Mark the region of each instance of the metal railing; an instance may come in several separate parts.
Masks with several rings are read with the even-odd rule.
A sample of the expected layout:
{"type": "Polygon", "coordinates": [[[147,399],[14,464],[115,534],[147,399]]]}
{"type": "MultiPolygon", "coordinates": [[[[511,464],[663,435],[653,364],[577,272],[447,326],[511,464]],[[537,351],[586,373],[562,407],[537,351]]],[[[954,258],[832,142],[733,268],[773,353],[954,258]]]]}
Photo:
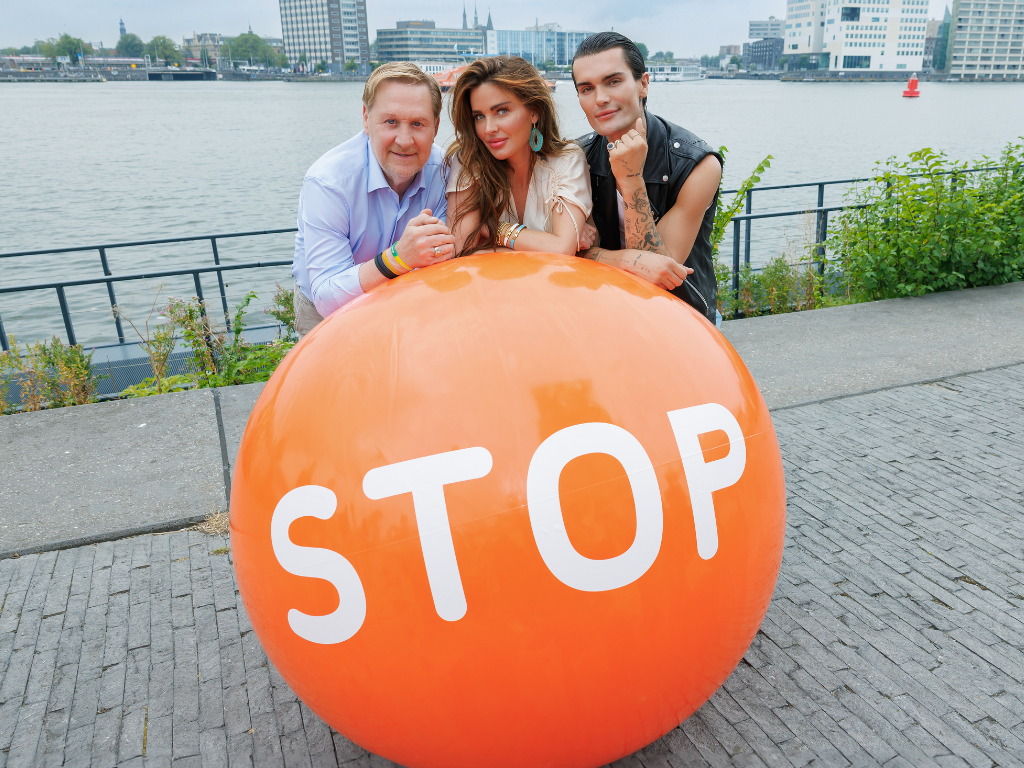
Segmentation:
{"type": "MultiPolygon", "coordinates": [[[[826,207],[824,203],[825,191],[827,186],[856,184],[877,181],[881,176],[781,185],[756,186],[746,192],[745,213],[732,217],[731,222],[733,227],[732,240],[732,263],[731,288],[734,292],[739,290],[739,278],[741,267],[740,257],[741,243],[743,251],[743,263],[749,266],[751,259],[751,236],[752,222],[756,220],[815,214],[814,238],[815,261],[823,268],[828,224],[828,213],[863,208],[868,205],[845,205],[826,207]],[[753,193],[817,187],[817,206],[806,209],[753,214],[753,193]],[[740,226],[746,224],[743,233],[740,226]]],[[[942,171],[931,174],[910,174],[907,178],[920,178],[931,175],[952,175],[956,185],[956,175],[996,170],[1003,166],[988,166],[979,168],[942,171]]],[[[736,194],[739,189],[721,191],[720,196],[736,194]]]]}
{"type": "MultiPolygon", "coordinates": [[[[79,252],[98,251],[104,277],[75,279],[7,286],[0,286],[0,294],[15,293],[51,289],[55,290],[69,344],[73,345],[77,342],[65,291],[69,287],[105,284],[117,332],[118,344],[127,344],[117,305],[114,283],[186,275],[192,274],[197,297],[203,302],[204,296],[200,275],[213,272],[217,274],[218,286],[226,325],[230,330],[230,315],[223,276],[224,271],[291,265],[292,259],[260,261],[236,264],[221,264],[217,241],[225,239],[297,232],[295,227],[290,228],[127,242],[64,248],[0,253],[0,259],[79,252]],[[115,249],[203,241],[210,241],[214,265],[116,275],[111,272],[106,251],[115,249]]],[[[9,343],[2,317],[0,317],[0,349],[9,351],[9,343]]]]}
{"type": "MultiPolygon", "coordinates": [[[[105,284],[112,311],[117,305],[114,283],[192,274],[197,296],[202,301],[204,296],[200,278],[201,273],[216,273],[225,322],[230,330],[230,317],[223,275],[224,271],[292,265],[291,258],[235,264],[221,263],[217,242],[224,239],[289,233],[298,231],[293,227],[289,228],[117,243],[53,249],[0,253],[0,259],[78,252],[98,251],[104,277],[63,280],[0,287],[0,294],[16,293],[50,289],[55,290],[69,344],[77,343],[65,290],[69,287],[105,284]],[[107,257],[107,250],[137,247],[203,241],[211,243],[213,265],[115,275],[111,271],[107,257]]],[[[880,176],[860,178],[755,187],[746,192],[745,213],[732,217],[732,290],[738,291],[741,266],[741,249],[744,264],[750,265],[752,223],[757,220],[772,219],[815,214],[814,245],[819,264],[823,264],[829,213],[865,207],[844,205],[824,206],[826,187],[876,181],[880,176]],[[807,188],[817,187],[817,206],[806,209],[753,213],[754,193],[807,188]]],[[[915,174],[911,176],[946,175],[956,175],[1000,169],[1001,165],[973,169],[960,169],[932,174],[915,174]]],[[[119,345],[127,344],[118,312],[113,312],[119,345]]],[[[0,316],[0,349],[9,350],[9,342],[0,316]]],[[[738,190],[723,190],[722,195],[735,194],[738,190]]]]}

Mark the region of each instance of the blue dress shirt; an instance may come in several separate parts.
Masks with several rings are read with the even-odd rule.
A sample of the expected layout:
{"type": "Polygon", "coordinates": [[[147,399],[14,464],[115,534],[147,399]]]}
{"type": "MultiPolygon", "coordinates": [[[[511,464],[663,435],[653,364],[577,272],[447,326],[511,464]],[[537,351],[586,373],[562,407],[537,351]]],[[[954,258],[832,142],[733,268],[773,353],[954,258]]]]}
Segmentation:
{"type": "Polygon", "coordinates": [[[428,207],[442,221],[446,219],[446,181],[442,170],[443,150],[434,144],[428,160],[401,199],[389,185],[364,133],[360,134],[327,152],[312,165],[305,175],[300,196],[292,273],[298,287],[324,317],[363,294],[358,275],[360,264],[370,260],[401,237],[409,221],[428,207]]]}

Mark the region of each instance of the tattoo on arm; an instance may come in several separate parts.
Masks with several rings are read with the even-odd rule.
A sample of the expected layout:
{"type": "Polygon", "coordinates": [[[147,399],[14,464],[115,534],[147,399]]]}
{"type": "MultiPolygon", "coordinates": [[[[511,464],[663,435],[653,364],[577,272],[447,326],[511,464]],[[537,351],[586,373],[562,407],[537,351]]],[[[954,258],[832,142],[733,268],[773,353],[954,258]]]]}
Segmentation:
{"type": "Polygon", "coordinates": [[[658,253],[667,256],[671,255],[664,243],[657,227],[645,188],[641,187],[633,192],[630,200],[624,200],[626,241],[623,246],[658,253]],[[634,215],[630,215],[631,210],[634,215]]]}
{"type": "Polygon", "coordinates": [[[595,246],[584,251],[580,251],[577,255],[579,257],[604,263],[608,263],[606,255],[607,253],[606,249],[595,246]]]}

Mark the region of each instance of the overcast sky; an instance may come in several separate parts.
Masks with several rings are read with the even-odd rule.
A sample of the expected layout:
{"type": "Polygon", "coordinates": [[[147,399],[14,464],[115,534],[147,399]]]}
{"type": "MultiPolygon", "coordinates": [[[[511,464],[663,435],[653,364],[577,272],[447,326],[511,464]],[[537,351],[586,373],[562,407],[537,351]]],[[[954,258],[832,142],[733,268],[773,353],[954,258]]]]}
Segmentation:
{"type": "MultiPolygon", "coordinates": [[[[176,0],[167,3],[154,0],[4,0],[0,5],[0,47],[20,46],[65,33],[97,43],[113,46],[118,38],[118,20],[123,17],[128,30],[147,40],[160,33],[180,43],[182,37],[196,31],[233,35],[245,31],[250,24],[257,34],[276,36],[281,34],[278,0],[176,0]]],[[[741,43],[747,40],[747,20],[770,16],[785,17],[785,0],[651,0],[641,3],[618,0],[592,0],[586,4],[553,3],[548,0],[520,0],[516,3],[496,2],[491,10],[495,29],[521,29],[539,19],[540,23],[556,22],[566,29],[598,31],[612,28],[648,45],[649,51],[670,50],[678,56],[716,53],[720,45],[741,43]]],[[[462,1],[367,0],[370,39],[374,39],[376,28],[393,28],[395,20],[429,18],[440,26],[461,26],[462,1]]],[[[931,15],[940,19],[947,2],[931,0],[931,15]]],[[[479,5],[480,21],[485,23],[488,6],[479,5]]],[[[469,23],[474,9],[468,5],[469,23]]]]}

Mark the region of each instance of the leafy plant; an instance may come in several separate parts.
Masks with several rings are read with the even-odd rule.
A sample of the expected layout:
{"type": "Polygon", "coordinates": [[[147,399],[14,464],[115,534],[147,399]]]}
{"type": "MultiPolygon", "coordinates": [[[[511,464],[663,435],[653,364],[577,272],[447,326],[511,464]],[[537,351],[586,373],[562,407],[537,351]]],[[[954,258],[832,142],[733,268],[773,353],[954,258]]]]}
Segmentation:
{"type": "Polygon", "coordinates": [[[277,283],[271,306],[264,309],[264,313],[269,314],[282,324],[285,332],[282,338],[293,343],[298,340],[295,328],[296,313],[294,303],[294,289],[283,286],[277,283]]]}
{"type": "Polygon", "coordinates": [[[193,386],[193,380],[187,375],[174,375],[168,377],[160,378],[152,377],[144,380],[138,384],[128,387],[120,393],[122,397],[131,398],[143,397],[185,390],[193,386]]]}
{"type": "MultiPolygon", "coordinates": [[[[730,304],[736,302],[736,297],[732,295],[732,274],[730,266],[719,257],[719,249],[729,225],[735,216],[742,211],[746,201],[747,192],[760,182],[762,174],[770,168],[774,156],[768,155],[755,169],[749,177],[742,182],[731,201],[726,205],[719,191],[719,204],[716,210],[711,238],[712,254],[715,260],[716,276],[719,287],[718,298],[718,309],[725,317],[730,304]]],[[[719,151],[724,161],[728,152],[727,146],[720,146],[719,151]]]]}
{"type": "Polygon", "coordinates": [[[912,153],[906,163],[891,158],[881,164],[873,182],[849,195],[848,203],[862,207],[845,211],[840,216],[827,245],[833,256],[830,267],[841,288],[852,300],[867,301],[1011,282],[1024,278],[1024,144],[1008,144],[994,170],[980,170],[994,165],[987,157],[976,163],[956,162],[928,148],[912,153]]]}
{"type": "Polygon", "coordinates": [[[0,352],[0,413],[9,413],[15,410],[11,389],[18,386],[22,411],[37,411],[47,407],[60,407],[84,404],[95,401],[98,381],[105,377],[95,375],[91,361],[94,352],[86,353],[80,345],[66,345],[58,337],[28,345],[22,350],[15,337],[10,336],[10,352],[0,352]]]}
{"type": "MultiPolygon", "coordinates": [[[[761,175],[770,168],[771,162],[775,157],[768,155],[755,169],[751,175],[740,185],[731,201],[726,205],[719,194],[719,203],[715,216],[711,239],[713,255],[717,257],[719,253],[719,249],[729,225],[735,216],[741,213],[745,204],[747,192],[761,180],[761,175]]],[[[724,161],[728,151],[727,147],[721,146],[719,151],[724,161]]]]}
{"type": "Polygon", "coordinates": [[[266,381],[294,344],[290,339],[277,339],[266,346],[247,343],[243,337],[245,309],[257,296],[256,291],[250,291],[235,308],[230,339],[225,329],[217,327],[210,321],[204,302],[195,297],[188,299],[170,299],[168,311],[192,352],[188,376],[197,388],[218,387],[266,381]]]}
{"type": "MultiPolygon", "coordinates": [[[[147,353],[155,376],[129,389],[143,391],[147,394],[161,394],[177,384],[168,382],[167,371],[170,356],[175,349],[177,325],[166,310],[156,311],[162,286],[158,286],[154,300],[147,317],[141,329],[134,323],[130,314],[126,314],[116,305],[112,310],[115,316],[127,321],[139,338],[140,347],[147,353]],[[154,320],[154,313],[159,317],[154,320]]],[[[126,394],[130,397],[143,396],[139,394],[126,394]]]]}

